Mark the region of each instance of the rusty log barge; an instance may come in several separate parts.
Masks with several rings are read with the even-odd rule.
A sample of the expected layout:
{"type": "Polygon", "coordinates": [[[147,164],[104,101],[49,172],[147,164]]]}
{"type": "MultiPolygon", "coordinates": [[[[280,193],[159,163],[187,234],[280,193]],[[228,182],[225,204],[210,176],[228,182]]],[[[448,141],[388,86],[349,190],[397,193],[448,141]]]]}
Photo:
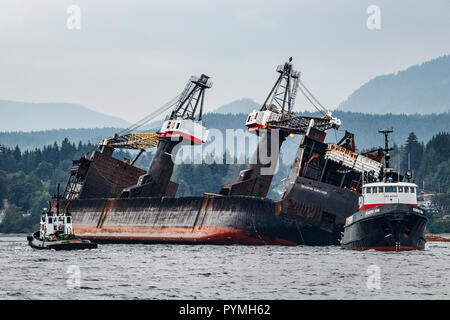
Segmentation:
{"type": "MultiPolygon", "coordinates": [[[[339,128],[340,121],[327,113],[321,118],[297,116],[292,112],[297,89],[303,85],[299,78],[300,73],[292,69],[291,59],[277,69],[279,76],[261,109],[250,114],[245,125],[261,138],[249,169],[242,171],[237,181],[223,186],[219,193],[208,193],[203,196],[175,198],[178,185],[171,180],[177,147],[181,142],[201,143],[206,141],[207,131],[201,124],[204,91],[211,86],[208,76],[192,77],[183,92],[178,98],[174,109],[157,134],[157,149],[147,172],[136,167],[133,162],[117,160],[113,156],[113,150],[135,135],[115,136],[100,143],[100,151],[94,151],[91,156],[74,161],[64,195],[59,199],[61,208],[72,215],[74,232],[81,237],[100,243],[155,243],[228,245],[232,244],[253,245],[338,245],[345,219],[357,210],[362,178],[365,172],[371,171],[376,176],[382,173],[380,154],[369,153],[362,155],[355,152],[353,135],[349,133],[337,144],[324,143],[327,129],[339,128]],[[263,174],[261,169],[268,169],[259,158],[260,149],[265,147],[271,156],[272,139],[278,139],[279,148],[288,135],[301,134],[302,138],[286,181],[285,191],[279,201],[266,198],[273,176],[273,172],[263,174]]],[[[50,200],[50,210],[55,210],[57,199],[50,200]]],[[[305,87],[302,93],[310,92],[305,87]]]]}

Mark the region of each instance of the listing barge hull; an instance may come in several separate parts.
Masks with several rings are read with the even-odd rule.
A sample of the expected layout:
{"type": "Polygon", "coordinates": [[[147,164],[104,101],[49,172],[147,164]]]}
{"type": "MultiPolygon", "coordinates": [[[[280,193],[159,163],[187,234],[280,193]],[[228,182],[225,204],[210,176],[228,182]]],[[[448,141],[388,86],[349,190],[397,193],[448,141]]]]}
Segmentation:
{"type": "MultiPolygon", "coordinates": [[[[90,159],[74,162],[64,198],[60,199],[61,209],[72,214],[74,232],[81,237],[100,243],[155,243],[273,245],[338,245],[346,218],[358,209],[358,201],[359,193],[352,186],[360,177],[360,173],[339,163],[324,159],[326,153],[334,153],[326,144],[315,142],[304,136],[305,153],[301,147],[298,158],[287,179],[285,191],[280,200],[276,201],[259,196],[241,195],[206,194],[202,196],[176,198],[171,191],[162,197],[122,197],[121,187],[135,185],[139,174],[132,165],[126,164],[112,157],[111,153],[95,152],[90,159]],[[86,191],[84,186],[99,186],[86,191]],[[311,156],[316,160],[310,161],[311,156]]],[[[349,151],[342,149],[338,159],[344,158],[349,151]]],[[[57,205],[54,198],[50,204],[50,210],[54,211],[57,205]]]]}
{"type": "Polygon", "coordinates": [[[344,249],[361,250],[373,249],[383,251],[423,250],[426,242],[424,233],[427,219],[421,210],[413,205],[403,204],[393,204],[389,205],[384,205],[367,210],[363,210],[352,216],[353,222],[346,226],[341,245],[344,249]]]}
{"type": "Polygon", "coordinates": [[[290,215],[283,212],[283,203],[264,198],[242,196],[212,197],[203,197],[171,198],[135,198],[89,199],[68,201],[62,200],[61,206],[66,206],[73,216],[73,227],[75,232],[79,237],[101,243],[155,243],[232,245],[230,244],[255,245],[322,245],[339,244],[340,228],[311,223],[302,217],[290,215]]]}

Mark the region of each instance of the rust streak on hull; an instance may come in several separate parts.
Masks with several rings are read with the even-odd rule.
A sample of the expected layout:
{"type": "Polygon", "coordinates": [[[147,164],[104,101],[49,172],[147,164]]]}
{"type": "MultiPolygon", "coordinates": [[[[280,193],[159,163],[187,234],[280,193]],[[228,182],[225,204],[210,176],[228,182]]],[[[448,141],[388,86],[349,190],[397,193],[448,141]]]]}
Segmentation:
{"type": "Polygon", "coordinates": [[[431,235],[427,235],[425,238],[427,242],[450,242],[450,238],[443,237],[441,236],[431,235]]]}
{"type": "Polygon", "coordinates": [[[79,226],[74,227],[76,233],[82,238],[98,242],[109,243],[128,243],[132,242],[141,243],[166,243],[205,244],[228,245],[236,244],[257,245],[273,245],[294,246],[298,245],[298,243],[274,237],[262,236],[254,233],[233,228],[223,227],[195,227],[194,229],[186,227],[167,227],[159,228],[140,226],[110,226],[100,229],[90,226],[79,226]]]}

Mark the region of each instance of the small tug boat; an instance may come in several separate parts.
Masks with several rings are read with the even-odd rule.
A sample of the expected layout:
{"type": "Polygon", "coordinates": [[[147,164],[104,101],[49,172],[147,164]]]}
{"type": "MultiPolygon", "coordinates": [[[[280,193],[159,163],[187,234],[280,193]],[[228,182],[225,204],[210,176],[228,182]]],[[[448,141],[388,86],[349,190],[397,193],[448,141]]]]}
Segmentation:
{"type": "MultiPolygon", "coordinates": [[[[30,246],[35,249],[73,250],[92,249],[97,248],[97,244],[87,240],[80,239],[73,233],[72,220],[70,213],[60,213],[59,205],[57,205],[57,213],[49,212],[45,209],[43,210],[40,223],[40,230],[35,232],[31,235],[26,236],[30,246]]],[[[59,184],[58,186],[58,200],[59,198],[59,184]]]]}
{"type": "MultiPolygon", "coordinates": [[[[423,250],[426,242],[425,237],[425,228],[427,221],[424,211],[417,207],[417,185],[410,182],[402,182],[400,174],[387,170],[382,182],[373,182],[363,185],[359,205],[360,209],[346,220],[341,245],[344,249],[361,250],[373,249],[383,251],[423,250]],[[398,182],[393,182],[395,177],[398,182]]],[[[389,163],[389,152],[385,159],[387,168],[389,163]]],[[[407,179],[411,180],[411,175],[407,173],[407,179]]],[[[392,150],[386,147],[387,151],[392,150]]]]}

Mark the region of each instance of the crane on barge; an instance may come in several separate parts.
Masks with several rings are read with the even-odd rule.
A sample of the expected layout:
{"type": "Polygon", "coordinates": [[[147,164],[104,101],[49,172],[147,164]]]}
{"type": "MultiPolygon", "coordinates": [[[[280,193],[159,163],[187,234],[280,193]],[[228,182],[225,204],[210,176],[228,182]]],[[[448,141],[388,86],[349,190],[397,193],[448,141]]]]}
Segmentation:
{"type": "Polygon", "coordinates": [[[208,132],[202,124],[202,119],[205,91],[212,86],[209,76],[203,74],[199,77],[192,76],[180,94],[143,119],[109,138],[100,141],[98,145],[100,152],[95,151],[90,158],[86,157],[74,161],[64,195],[66,199],[102,197],[151,197],[174,196],[179,185],[170,180],[172,175],[177,151],[176,147],[185,144],[202,144],[207,140],[208,132]],[[171,108],[174,108],[163,123],[161,129],[157,132],[137,132],[137,129],[171,108]],[[149,148],[157,148],[147,172],[133,166],[142,153],[149,148]],[[131,163],[127,161],[123,162],[113,158],[112,154],[115,149],[130,149],[140,151],[131,163]]]}
{"type": "Polygon", "coordinates": [[[260,137],[260,141],[250,161],[249,168],[240,172],[240,176],[237,181],[223,186],[219,194],[224,195],[242,195],[263,197],[267,196],[277,163],[279,151],[282,144],[289,135],[298,134],[304,135],[306,134],[315,136],[317,140],[321,141],[325,140],[325,131],[331,128],[338,129],[341,123],[339,119],[332,116],[331,112],[325,109],[306,87],[300,79],[300,72],[293,69],[291,56],[288,62],[278,66],[276,70],[279,75],[260,110],[254,110],[247,117],[246,125],[249,131],[255,133],[260,137]],[[318,111],[322,113],[324,117],[296,116],[293,110],[298,89],[305,97],[318,111]],[[269,159],[268,163],[264,158],[269,159]]]}
{"type": "Polygon", "coordinates": [[[161,129],[157,134],[158,138],[157,149],[147,172],[145,175],[140,176],[136,185],[125,189],[120,197],[124,198],[131,197],[159,197],[167,195],[175,196],[178,186],[175,182],[170,181],[173,171],[176,154],[175,147],[185,142],[192,144],[201,144],[206,142],[208,133],[205,127],[201,124],[204,100],[205,90],[213,86],[208,76],[203,74],[199,77],[191,77],[180,96],[176,105],[169,118],[163,122],[161,129]]]}

